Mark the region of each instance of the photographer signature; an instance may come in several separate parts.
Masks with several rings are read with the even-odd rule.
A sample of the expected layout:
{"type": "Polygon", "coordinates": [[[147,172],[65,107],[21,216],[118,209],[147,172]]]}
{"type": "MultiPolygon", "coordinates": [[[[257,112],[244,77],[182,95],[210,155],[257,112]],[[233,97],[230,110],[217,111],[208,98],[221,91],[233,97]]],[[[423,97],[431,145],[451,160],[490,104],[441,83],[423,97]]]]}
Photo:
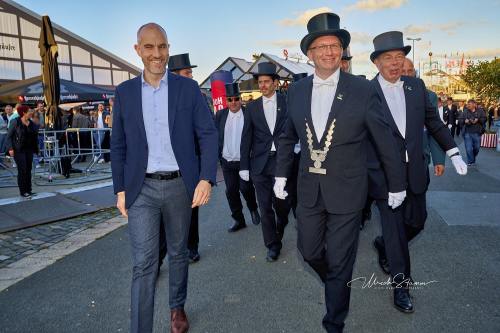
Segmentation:
{"type": "Polygon", "coordinates": [[[405,288],[409,288],[424,287],[430,284],[439,282],[437,280],[433,280],[424,282],[412,280],[409,276],[407,279],[403,273],[399,273],[392,278],[388,276],[387,280],[379,281],[373,272],[371,276],[367,281],[367,278],[363,276],[355,278],[348,282],[346,286],[354,288],[354,284],[361,283],[361,289],[371,288],[376,287],[382,287],[405,288]]]}

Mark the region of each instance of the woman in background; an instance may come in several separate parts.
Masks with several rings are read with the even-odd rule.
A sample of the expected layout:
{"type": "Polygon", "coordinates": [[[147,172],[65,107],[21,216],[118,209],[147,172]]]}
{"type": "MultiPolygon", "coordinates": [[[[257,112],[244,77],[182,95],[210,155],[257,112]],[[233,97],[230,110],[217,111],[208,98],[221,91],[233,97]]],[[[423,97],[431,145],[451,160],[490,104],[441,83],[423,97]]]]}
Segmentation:
{"type": "Polygon", "coordinates": [[[39,150],[38,143],[38,128],[32,120],[34,111],[27,106],[22,105],[17,108],[17,110],[19,117],[14,120],[9,128],[7,136],[7,144],[9,155],[14,158],[18,169],[18,174],[17,178],[20,195],[27,198],[33,196],[31,180],[31,174],[33,158],[33,154],[38,154],[39,150]]]}

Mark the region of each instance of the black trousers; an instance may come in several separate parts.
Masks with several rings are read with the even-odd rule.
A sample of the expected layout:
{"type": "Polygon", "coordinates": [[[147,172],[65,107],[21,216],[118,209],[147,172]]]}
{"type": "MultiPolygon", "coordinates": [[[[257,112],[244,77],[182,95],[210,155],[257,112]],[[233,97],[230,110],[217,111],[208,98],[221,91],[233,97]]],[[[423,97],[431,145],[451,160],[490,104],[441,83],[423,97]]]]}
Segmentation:
{"type": "MultiPolygon", "coordinates": [[[[199,225],[198,221],[199,213],[199,207],[194,207],[191,212],[191,216],[189,232],[188,237],[188,242],[187,246],[189,250],[198,250],[199,240],[199,225]]],[[[161,263],[166,256],[167,254],[167,249],[166,236],[165,232],[164,223],[160,223],[160,230],[159,253],[159,260],[161,263]]]]}
{"type": "Polygon", "coordinates": [[[244,222],[243,207],[240,195],[240,191],[243,196],[250,211],[256,211],[258,207],[257,204],[255,191],[253,183],[251,179],[247,182],[242,180],[239,175],[240,167],[240,161],[228,161],[222,158],[220,162],[226,187],[226,195],[233,219],[244,222]]]}
{"type": "Polygon", "coordinates": [[[281,249],[283,235],[285,228],[288,223],[288,215],[290,211],[290,206],[288,198],[284,200],[278,199],[274,194],[273,188],[275,179],[274,178],[275,156],[270,156],[266,165],[262,173],[258,175],[252,175],[257,197],[261,217],[263,236],[265,245],[268,249],[272,249],[278,251],[281,249]]]}
{"type": "Polygon", "coordinates": [[[358,245],[359,227],[362,216],[362,210],[346,214],[332,214],[328,212],[323,199],[323,195],[320,190],[317,201],[314,207],[303,207],[299,201],[297,206],[298,248],[304,259],[315,271],[325,284],[326,314],[323,319],[323,325],[328,332],[341,332],[344,326],[344,322],[348,314],[350,297],[350,288],[347,284],[351,279],[358,245]]]}
{"type": "Polygon", "coordinates": [[[377,199],[376,204],[380,213],[381,219],[382,233],[385,249],[391,272],[391,276],[399,278],[399,277],[408,278],[410,275],[410,259],[408,246],[407,233],[408,228],[404,221],[404,207],[400,207],[393,209],[388,205],[388,201],[377,199]]]}
{"type": "Polygon", "coordinates": [[[18,172],[17,179],[20,195],[22,195],[26,193],[30,193],[32,190],[31,176],[33,157],[34,152],[31,149],[26,151],[15,151],[14,158],[17,165],[17,170],[18,172]]]}

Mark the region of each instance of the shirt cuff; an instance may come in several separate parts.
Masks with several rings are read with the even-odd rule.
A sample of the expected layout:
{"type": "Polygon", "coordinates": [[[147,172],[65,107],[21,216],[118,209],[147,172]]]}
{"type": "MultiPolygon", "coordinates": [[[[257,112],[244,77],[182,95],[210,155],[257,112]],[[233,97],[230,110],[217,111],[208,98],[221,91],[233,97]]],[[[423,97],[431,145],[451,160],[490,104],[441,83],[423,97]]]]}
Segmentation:
{"type": "Polygon", "coordinates": [[[451,149],[447,151],[446,152],[447,156],[450,157],[454,154],[457,153],[459,153],[459,149],[456,147],[451,149]]]}

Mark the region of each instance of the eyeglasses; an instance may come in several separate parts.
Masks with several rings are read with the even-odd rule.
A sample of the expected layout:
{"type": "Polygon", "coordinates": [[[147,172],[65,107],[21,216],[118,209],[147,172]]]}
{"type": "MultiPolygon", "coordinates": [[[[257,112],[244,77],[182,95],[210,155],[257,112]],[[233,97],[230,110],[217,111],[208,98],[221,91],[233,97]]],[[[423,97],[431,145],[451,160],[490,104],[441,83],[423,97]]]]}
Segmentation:
{"type": "Polygon", "coordinates": [[[338,44],[322,44],[324,45],[319,45],[314,47],[310,47],[309,50],[317,50],[321,52],[324,52],[328,50],[326,49],[330,49],[333,51],[338,52],[342,50],[342,46],[338,44]]]}
{"type": "Polygon", "coordinates": [[[230,102],[235,102],[240,100],[240,97],[227,97],[227,101],[230,102]]]}

